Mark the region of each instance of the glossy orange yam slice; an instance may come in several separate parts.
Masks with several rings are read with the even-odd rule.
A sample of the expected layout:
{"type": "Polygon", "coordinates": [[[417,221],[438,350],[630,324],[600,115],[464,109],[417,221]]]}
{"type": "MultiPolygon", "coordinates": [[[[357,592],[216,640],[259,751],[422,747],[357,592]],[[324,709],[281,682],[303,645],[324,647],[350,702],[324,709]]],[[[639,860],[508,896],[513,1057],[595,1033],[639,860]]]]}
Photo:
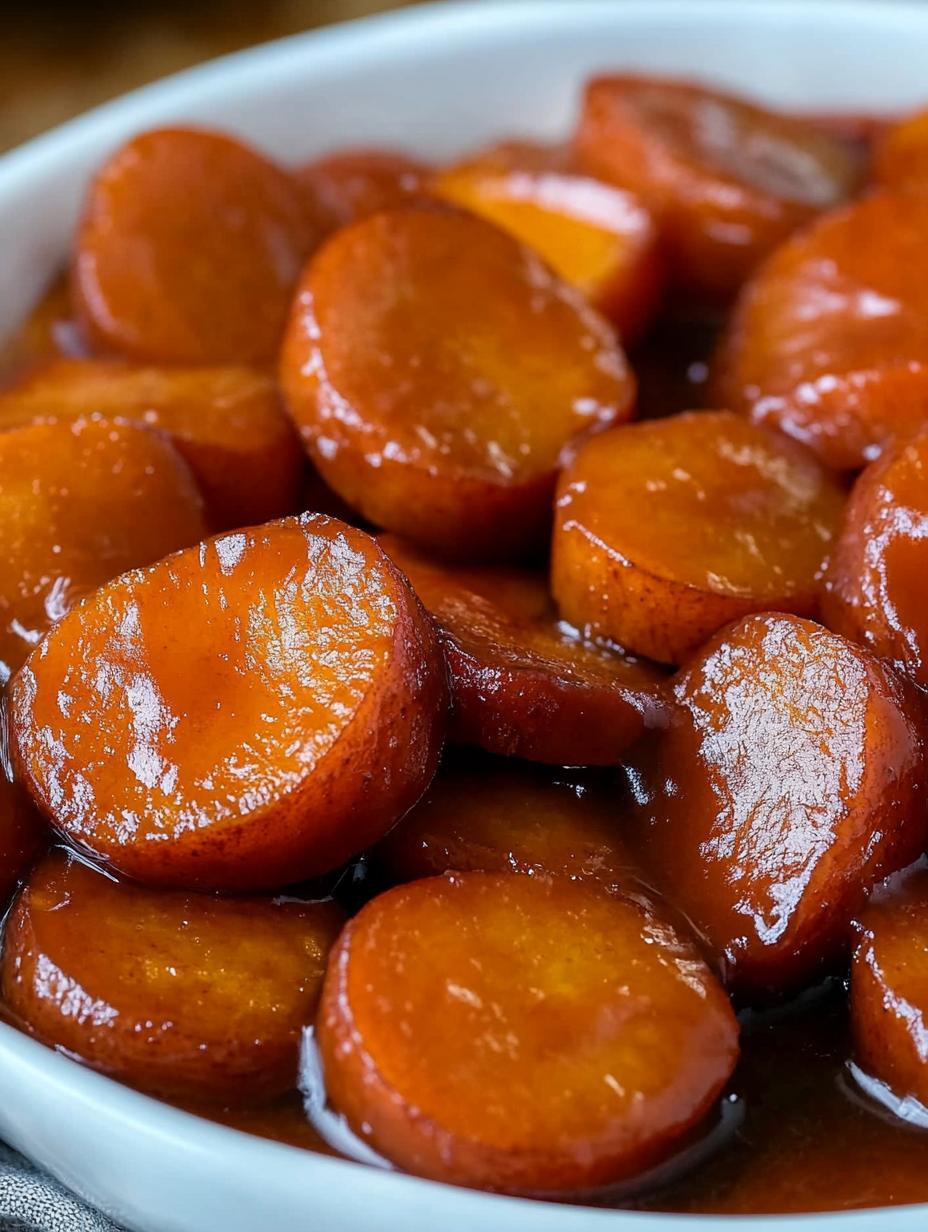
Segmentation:
{"type": "Polygon", "coordinates": [[[670,900],[689,916],[715,950],[730,986],[749,999],[793,991],[826,970],[845,949],[850,919],[876,881],[913,861],[925,847],[928,828],[924,799],[924,709],[914,690],[888,665],[856,645],[810,621],[787,615],[754,615],[720,632],[676,680],[676,709],[667,730],[640,745],[630,756],[630,777],[637,804],[626,828],[627,837],[670,900]]]}
{"type": "Polygon", "coordinates": [[[264,373],[246,367],[142,367],[115,362],[62,360],[40,366],[0,396],[0,428],[37,420],[73,419],[93,412],[154,427],[166,433],[189,464],[205,498],[211,528],[220,529],[256,524],[293,511],[305,465],[300,443],[284,411],[273,380],[264,373]]]}
{"type": "Polygon", "coordinates": [[[697,412],[623,427],[588,441],[559,478],[552,563],[552,587],[562,615],[575,626],[611,638],[632,651],[672,664],[681,662],[724,623],[750,612],[775,609],[811,615],[817,608],[818,575],[843,510],[843,492],[812,455],[772,431],[757,427],[731,412],[697,412]]]}
{"type": "Polygon", "coordinates": [[[535,148],[505,143],[441,171],[431,182],[431,190],[438,196],[485,217],[537,251],[560,276],[580,290],[616,327],[626,345],[641,336],[657,309],[664,280],[665,264],[659,247],[657,229],[650,215],[633,196],[618,188],[573,171],[538,167],[539,155],[535,148]]]}
{"type": "Polygon", "coordinates": [[[725,995],[694,951],[642,904],[566,879],[471,873],[425,879],[378,896],[348,924],[333,952],[324,987],[318,1033],[328,1097],[357,1133],[398,1166],[423,1176],[496,1190],[558,1193],[631,1177],[663,1158],[711,1109],[738,1058],[737,1025],[725,995]]]}
{"type": "Polygon", "coordinates": [[[780,248],[744,290],[715,359],[715,397],[724,404],[746,412],[812,447],[827,464],[838,469],[857,469],[877,456],[886,442],[928,423],[928,284],[922,276],[925,249],[928,244],[928,200],[914,195],[875,193],[827,216],[780,248]]]}
{"type": "Polygon", "coordinates": [[[921,111],[886,129],[876,141],[873,157],[873,174],[875,179],[892,190],[909,190],[917,192],[928,192],[928,111],[921,111]]]}
{"type": "Polygon", "coordinates": [[[865,1073],[885,1084],[899,1098],[913,1097],[928,1107],[928,1060],[924,1042],[928,1028],[928,875],[922,870],[905,879],[902,885],[883,892],[863,910],[855,925],[855,943],[850,982],[850,1003],[856,1061],[865,1073]]]}
{"type": "Polygon", "coordinates": [[[537,549],[547,536],[555,474],[566,444],[630,415],[634,381],[610,326],[531,251],[483,219],[442,207],[399,210],[376,215],[334,234],[308,265],[295,302],[282,356],[282,384],[291,412],[324,479],[367,520],[449,554],[498,558],[537,549]]]}
{"type": "Polygon", "coordinates": [[[657,219],[669,248],[673,271],[688,290],[709,299],[723,299],[734,293],[763,257],[798,226],[818,212],[839,203],[855,189],[862,175],[862,161],[851,145],[818,129],[813,122],[769,111],[736,96],[693,83],[650,77],[620,75],[595,78],[587,85],[574,147],[579,164],[591,173],[635,193],[657,219]]]}
{"type": "Polygon", "coordinates": [[[0,766],[0,917],[4,913],[10,897],[18,882],[43,847],[46,837],[46,829],[27,796],[18,785],[10,781],[0,766]]]}
{"type": "Polygon", "coordinates": [[[437,775],[422,800],[375,849],[375,862],[395,881],[408,881],[449,871],[510,872],[561,875],[580,880],[592,880],[610,889],[636,887],[636,864],[622,840],[623,811],[615,791],[599,777],[531,767],[514,760],[447,754],[437,775]]]}
{"type": "Polygon", "coordinates": [[[452,688],[451,738],[502,755],[561,765],[615,765],[621,754],[660,713],[663,674],[652,665],[633,658],[612,647],[585,642],[560,623],[544,577],[534,573],[500,567],[468,568],[434,562],[401,538],[383,535],[381,545],[408,577],[420,599],[437,622],[444,644],[452,688]]]}
{"type": "Polygon", "coordinates": [[[925,601],[925,583],[928,567],[928,430],[911,439],[896,442],[858,478],[848,503],[843,529],[838,537],[827,570],[822,606],[825,621],[835,630],[866,645],[877,654],[892,660],[921,685],[928,685],[928,606],[925,601]]]}
{"type": "Polygon", "coordinates": [[[4,938],[0,979],[5,1007],[31,1035],[122,1081],[161,1094],[222,1100],[272,1096],[296,1088],[302,1032],[314,1019],[328,952],[342,925],[343,913],[331,902],[221,898],[119,883],[59,851],[46,858],[32,873],[8,920],[4,938]]]}
{"type": "Polygon", "coordinates": [[[229,137],[204,130],[179,128],[148,131],[134,138],[109,158],[90,185],[75,242],[73,261],[73,286],[78,317],[94,346],[142,361],[217,364],[265,363],[275,358],[298,272],[319,234],[309,218],[302,190],[291,176],[245,145],[229,137]]]}
{"type": "Polygon", "coordinates": [[[119,574],[196,542],[206,533],[201,499],[187,466],[167,441],[141,427],[92,419],[60,424],[40,424],[0,433],[0,685],[5,684],[46,632],[79,598],[119,574]]]}
{"type": "Polygon", "coordinates": [[[345,149],[323,156],[298,168],[294,175],[309,191],[309,209],[326,234],[382,210],[402,206],[423,196],[432,169],[425,163],[393,149],[361,148],[345,149]]]}
{"type": "Polygon", "coordinates": [[[368,535],[321,515],[307,515],[215,538],[106,586],[60,623],[12,684],[10,712],[21,776],[41,808],[65,836],[120,871],[150,884],[249,890],[280,886],[330,870],[376,841],[421,796],[437,765],[445,722],[445,671],[434,631],[404,579],[368,535]]]}

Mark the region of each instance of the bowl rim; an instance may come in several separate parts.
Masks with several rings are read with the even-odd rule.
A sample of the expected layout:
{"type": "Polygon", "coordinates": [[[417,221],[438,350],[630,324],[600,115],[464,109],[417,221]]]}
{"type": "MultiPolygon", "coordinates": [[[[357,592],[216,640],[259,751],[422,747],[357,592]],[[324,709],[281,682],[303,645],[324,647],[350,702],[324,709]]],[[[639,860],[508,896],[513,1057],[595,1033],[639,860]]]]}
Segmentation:
{"type": "MultiPolygon", "coordinates": [[[[723,1222],[732,1232],[836,1227],[842,1232],[923,1230],[928,1204],[791,1215],[710,1215],[618,1210],[497,1195],[448,1185],[389,1170],[365,1167],[347,1159],[320,1155],[210,1121],[136,1091],[38,1043],[8,1023],[0,1022],[0,1066],[53,1095],[62,1105],[79,1104],[107,1118],[126,1133],[183,1151],[193,1149],[222,1161],[222,1168],[266,1169],[265,1181],[277,1171],[298,1176],[302,1184],[334,1187],[362,1179],[367,1200],[392,1206],[403,1219],[402,1196],[417,1197],[437,1212],[454,1207],[455,1229],[464,1219],[492,1226],[494,1217],[526,1232],[594,1232],[607,1218],[617,1230],[640,1226],[648,1232],[679,1232],[723,1222]]],[[[434,38],[492,37],[494,31],[554,21],[583,23],[601,15],[607,0],[436,0],[266,42],[198,65],[116,97],[0,155],[0,196],[19,191],[79,149],[153,122],[153,115],[164,105],[180,106],[227,88],[230,75],[243,86],[266,77],[270,69],[296,65],[310,55],[315,65],[336,64],[347,55],[389,56],[392,49],[411,40],[424,49],[434,38]]],[[[863,30],[878,24],[905,27],[914,20],[928,29],[928,6],[917,0],[751,0],[751,20],[760,23],[789,18],[811,25],[853,21],[863,30]]],[[[622,20],[650,23],[695,17],[718,22],[731,16],[739,0],[622,0],[622,20]]],[[[80,1178],[61,1178],[81,1192],[80,1178]]]]}

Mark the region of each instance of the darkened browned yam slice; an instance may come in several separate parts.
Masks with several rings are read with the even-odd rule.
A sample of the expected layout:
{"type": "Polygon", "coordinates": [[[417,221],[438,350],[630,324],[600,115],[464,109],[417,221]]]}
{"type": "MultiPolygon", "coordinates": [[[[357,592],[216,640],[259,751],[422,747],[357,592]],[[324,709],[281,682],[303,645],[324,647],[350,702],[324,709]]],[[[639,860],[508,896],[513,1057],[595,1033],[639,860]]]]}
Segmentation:
{"type": "Polygon", "coordinates": [[[853,144],[822,131],[813,121],[774,112],[738,96],[692,82],[627,74],[598,77],[587,83],[575,144],[575,156],[583,168],[634,193],[654,215],[668,246],[672,272],[689,292],[714,301],[730,297],[766,254],[806,220],[844,200],[862,181],[866,161],[853,144]]]}
{"type": "Polygon", "coordinates": [[[408,577],[421,600],[435,618],[443,639],[453,693],[450,738],[494,753],[557,765],[615,765],[622,753],[661,712],[664,675],[660,668],[624,654],[619,648],[584,641],[560,622],[543,575],[504,567],[469,568],[435,562],[408,542],[387,534],[379,542],[408,577]]]}
{"type": "Polygon", "coordinates": [[[265,1098],[296,1088],[302,1032],[313,1023],[329,949],[343,924],[344,914],[331,902],[302,902],[291,899],[231,898],[146,888],[130,882],[117,882],[58,850],[42,861],[29,878],[5,926],[0,981],[5,1008],[34,1036],[125,1082],[161,1094],[216,1100],[265,1098]]]}
{"type": "Polygon", "coordinates": [[[369,536],[323,515],[308,515],[218,537],[115,580],[60,622],[12,683],[10,713],[20,775],[42,810],[65,836],[120,871],[149,884],[258,891],[330,871],[380,838],[418,800],[437,766],[445,726],[447,701],[444,663],[433,627],[404,578],[369,536]]]}
{"type": "Polygon", "coordinates": [[[810,621],[787,615],[762,613],[723,629],[677,678],[671,724],[629,754],[629,776],[636,802],[622,831],[671,903],[686,913],[714,949],[729,986],[748,1000],[789,993],[818,977],[846,951],[850,921],[878,880],[913,861],[927,845],[925,709],[913,686],[868,651],[810,621]]]}
{"type": "Polygon", "coordinates": [[[374,898],[346,927],[329,960],[317,1033],[328,1096],[356,1133],[405,1170],[437,1179],[497,1190],[554,1194],[632,1177],[665,1157],[712,1108],[738,1059],[737,1024],[726,996],[696,952],[644,904],[566,878],[470,873],[419,880],[374,898]]]}
{"type": "Polygon", "coordinates": [[[555,478],[565,447],[578,438],[629,416],[635,383],[609,325],[530,250],[490,223],[462,211],[436,206],[380,213],[333,234],[308,265],[295,300],[282,356],[281,381],[290,410],[322,478],[369,521],[450,555],[495,559],[540,551],[549,531],[555,478]]]}

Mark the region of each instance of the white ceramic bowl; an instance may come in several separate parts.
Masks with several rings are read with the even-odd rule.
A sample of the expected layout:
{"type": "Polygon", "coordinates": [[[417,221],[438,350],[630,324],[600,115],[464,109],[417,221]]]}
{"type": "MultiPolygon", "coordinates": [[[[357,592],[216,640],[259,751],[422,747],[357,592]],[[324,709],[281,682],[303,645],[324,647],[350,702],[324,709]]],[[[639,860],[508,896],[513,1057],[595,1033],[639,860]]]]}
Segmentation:
{"type": "MultiPolygon", "coordinates": [[[[428,156],[441,156],[503,133],[553,136],[567,130],[583,76],[611,66],[697,74],[794,108],[876,110],[918,104],[928,96],[928,6],[889,2],[849,3],[844,0],[621,0],[528,0],[522,2],[433,5],[290,39],[224,59],[133,93],[0,158],[0,336],[21,317],[63,258],[86,177],[107,152],[135,131],[167,121],[198,121],[237,131],[283,160],[305,157],[345,142],[391,142],[428,156]]],[[[594,1210],[517,1200],[460,1190],[263,1141],[189,1116],[102,1078],[0,1024],[0,1135],[136,1232],[424,1232],[506,1228],[508,1232],[685,1232],[709,1226],[789,1232],[921,1232],[928,1224],[928,1206],[822,1216],[724,1220],[594,1210]]]]}

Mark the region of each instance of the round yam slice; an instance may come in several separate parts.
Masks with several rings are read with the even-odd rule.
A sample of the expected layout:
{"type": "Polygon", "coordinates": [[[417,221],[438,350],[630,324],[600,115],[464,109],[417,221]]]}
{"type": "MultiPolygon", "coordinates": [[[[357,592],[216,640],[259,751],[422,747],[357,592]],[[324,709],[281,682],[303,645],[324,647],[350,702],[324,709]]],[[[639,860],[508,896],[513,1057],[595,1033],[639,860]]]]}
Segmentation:
{"type": "Polygon", "coordinates": [[[787,615],[767,614],[748,617],[720,632],[676,679],[674,711],[667,729],[640,744],[628,758],[635,803],[623,832],[670,901],[687,914],[716,953],[729,985],[748,1000],[791,992],[823,973],[845,950],[850,920],[878,880],[913,861],[924,849],[928,835],[925,793],[925,711],[913,688],[888,665],[860,647],[810,621],[787,615]]]}
{"type": "Polygon", "coordinates": [[[210,539],[148,569],[129,573],[99,591],[58,625],[12,683],[10,714],[20,774],[41,809],[66,837],[116,869],[149,884],[251,890],[280,886],[329,871],[380,838],[421,795],[437,766],[445,723],[446,687],[443,661],[432,626],[404,579],[369,536],[323,515],[308,515],[210,539]]]}
{"type": "Polygon", "coordinates": [[[928,1108],[928,1053],[924,1042],[928,1033],[928,875],[923,870],[907,877],[901,885],[879,895],[863,910],[855,924],[855,942],[850,981],[850,1001],[855,1059],[864,1072],[885,1084],[899,1098],[913,1097],[928,1108]]]}
{"type": "Polygon", "coordinates": [[[439,627],[448,663],[453,703],[449,736],[459,743],[478,746],[492,753],[559,765],[615,765],[621,754],[660,713],[663,673],[654,666],[633,658],[612,647],[586,642],[560,624],[543,575],[501,567],[468,568],[431,561],[402,539],[387,534],[379,542],[407,577],[439,627]]]}
{"type": "Polygon", "coordinates": [[[401,1168],[426,1177],[503,1191],[557,1194],[631,1177],[665,1157],[711,1109],[732,1071],[738,1051],[736,1022],[726,997],[696,953],[644,905],[568,879],[470,873],[421,880],[378,896],[347,925],[330,957],[317,1031],[329,1099],[357,1133],[401,1168]]]}
{"type": "Polygon", "coordinates": [[[95,347],[142,361],[217,364],[267,363],[276,357],[293,290],[302,265],[317,237],[300,187],[290,175],[248,147],[230,137],[205,130],[172,128],[148,131],[130,140],[105,163],[90,185],[74,246],[72,281],[77,316],[95,347]]]}
{"type": "Polygon", "coordinates": [[[822,608],[825,621],[831,628],[869,647],[874,653],[893,661],[923,686],[928,685],[928,605],[925,601],[925,578],[928,573],[928,429],[913,438],[896,442],[859,476],[849,500],[845,520],[828,565],[822,608]]]}
{"type": "Polygon", "coordinates": [[[778,249],[743,291],[716,355],[713,386],[716,401],[776,427],[811,447],[828,465],[841,470],[858,469],[877,456],[886,442],[928,423],[928,283],[922,276],[928,244],[928,197],[878,192],[825,216],[778,249]]]}
{"type": "Polygon", "coordinates": [[[305,464],[302,448],[282,405],[273,379],[263,372],[245,367],[147,367],[104,361],[82,361],[62,359],[36,368],[0,396],[0,429],[38,420],[69,420],[93,413],[154,427],[166,434],[189,465],[205,498],[210,526],[216,530],[261,523],[294,511],[305,464]]]}
{"type": "Polygon", "coordinates": [[[694,83],[631,75],[597,77],[587,84],[575,145],[576,160],[590,173],[635,193],[657,219],[668,247],[673,269],[686,290],[708,299],[724,299],[734,293],[763,256],[809,217],[842,201],[860,182],[864,162],[852,145],[822,131],[813,122],[772,112],[735,96],[694,83]]]}
{"type": "Polygon", "coordinates": [[[397,150],[361,147],[338,150],[303,165],[295,171],[295,178],[308,190],[310,212],[326,234],[382,210],[403,206],[424,196],[431,170],[427,164],[397,150]]]}
{"type": "Polygon", "coordinates": [[[344,915],[332,902],[231,898],[154,889],[116,881],[57,850],[33,871],[7,920],[0,963],[0,985],[6,1009],[31,1035],[118,1079],[159,1094],[215,1100],[270,1097],[296,1088],[302,1031],[313,1023],[328,952],[342,925],[344,915]]]}
{"type": "Polygon", "coordinates": [[[20,665],[49,628],[83,595],[129,569],[148,564],[177,549],[197,542],[206,532],[201,498],[188,468],[168,441],[142,427],[90,419],[67,423],[35,425],[0,433],[0,687],[20,665]]]}
{"type": "Polygon", "coordinates": [[[439,197],[463,207],[491,221],[537,251],[560,276],[578,289],[614,324],[626,346],[639,338],[658,308],[666,267],[653,220],[636,198],[621,189],[570,170],[538,167],[538,152],[513,143],[503,143],[439,172],[431,182],[431,190],[439,197]]]}
{"type": "Polygon", "coordinates": [[[610,889],[636,887],[636,865],[622,838],[623,810],[616,804],[616,792],[599,777],[539,768],[511,760],[446,754],[443,764],[422,800],[373,851],[376,865],[395,881],[407,881],[451,871],[516,872],[530,875],[553,874],[580,880],[590,879],[610,889]]]}
{"type": "Polygon", "coordinates": [[[369,521],[446,553],[473,558],[500,558],[539,549],[549,530],[555,475],[568,442],[629,416],[633,398],[633,379],[610,326],[530,250],[485,220],[444,207],[397,210],[375,215],[333,235],[306,268],[295,302],[282,354],[282,386],[292,414],[325,481],[369,521]]]}
{"type": "Polygon", "coordinates": [[[844,506],[843,492],[811,454],[776,433],[753,425],[732,412],[694,412],[623,427],[588,441],[560,477],[552,558],[552,589],[563,617],[582,630],[613,639],[631,651],[663,662],[679,663],[725,623],[751,612],[776,609],[811,615],[817,610],[818,578],[844,506]]]}

